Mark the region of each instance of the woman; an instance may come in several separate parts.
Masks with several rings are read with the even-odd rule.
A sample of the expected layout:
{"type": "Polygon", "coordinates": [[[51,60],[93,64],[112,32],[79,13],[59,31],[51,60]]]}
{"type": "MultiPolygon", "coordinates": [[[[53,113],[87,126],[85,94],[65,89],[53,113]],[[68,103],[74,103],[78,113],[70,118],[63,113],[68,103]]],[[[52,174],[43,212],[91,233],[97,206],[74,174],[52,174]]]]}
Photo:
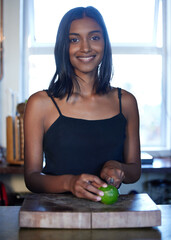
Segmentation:
{"type": "Polygon", "coordinates": [[[89,199],[95,201],[100,201],[103,194],[98,188],[101,186],[106,187],[109,182],[118,188],[122,183],[133,183],[139,179],[141,170],[140,157],[139,124],[139,115],[136,100],[133,95],[123,90],[111,87],[110,82],[112,70],[112,59],[111,48],[105,24],[101,15],[95,8],[91,7],[83,8],[82,7],[73,9],[66,13],[61,21],[58,32],[56,41],[55,50],[56,72],[47,91],[40,91],[31,96],[28,101],[25,113],[24,127],[25,137],[25,179],[26,185],[31,191],[36,192],[54,193],[71,192],[77,197],[89,199]],[[45,153],[46,165],[42,170],[43,152],[45,153]]]}

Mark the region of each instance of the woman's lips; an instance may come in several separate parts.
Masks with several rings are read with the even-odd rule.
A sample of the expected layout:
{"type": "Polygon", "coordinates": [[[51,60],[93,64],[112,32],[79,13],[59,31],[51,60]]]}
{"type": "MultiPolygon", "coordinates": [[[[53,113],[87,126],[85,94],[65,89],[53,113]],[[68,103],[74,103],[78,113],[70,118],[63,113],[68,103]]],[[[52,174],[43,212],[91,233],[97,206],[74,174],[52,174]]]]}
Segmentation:
{"type": "Polygon", "coordinates": [[[78,56],[77,59],[79,59],[81,61],[85,63],[89,62],[95,58],[95,55],[90,55],[92,56],[78,56]]]}

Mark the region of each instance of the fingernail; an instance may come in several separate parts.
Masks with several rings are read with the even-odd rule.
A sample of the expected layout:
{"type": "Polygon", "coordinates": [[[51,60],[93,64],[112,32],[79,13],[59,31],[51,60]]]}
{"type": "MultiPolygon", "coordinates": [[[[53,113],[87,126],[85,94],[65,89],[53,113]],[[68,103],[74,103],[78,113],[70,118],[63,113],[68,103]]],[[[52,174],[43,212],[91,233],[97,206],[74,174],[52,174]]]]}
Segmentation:
{"type": "Polygon", "coordinates": [[[104,195],[104,192],[99,192],[99,195],[102,196],[104,195]]]}
{"type": "Polygon", "coordinates": [[[98,196],[96,199],[97,201],[101,201],[101,197],[98,196]]]}
{"type": "Polygon", "coordinates": [[[107,186],[107,184],[105,183],[102,185],[105,189],[107,186]]]}

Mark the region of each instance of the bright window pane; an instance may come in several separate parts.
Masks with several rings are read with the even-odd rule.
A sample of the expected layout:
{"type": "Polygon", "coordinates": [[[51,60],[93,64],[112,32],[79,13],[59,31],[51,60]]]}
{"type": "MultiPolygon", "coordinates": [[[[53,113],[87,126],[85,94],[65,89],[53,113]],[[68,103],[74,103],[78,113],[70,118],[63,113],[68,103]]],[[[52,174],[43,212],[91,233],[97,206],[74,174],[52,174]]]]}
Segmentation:
{"type": "Polygon", "coordinates": [[[162,75],[162,57],[159,55],[113,55],[114,69],[114,77],[112,83],[113,86],[118,86],[129,91],[134,94],[137,100],[139,108],[140,116],[140,122],[141,146],[148,146],[148,145],[156,147],[162,145],[161,120],[162,89],[161,83],[162,75]]]}
{"type": "MultiPolygon", "coordinates": [[[[65,13],[70,9],[79,6],[93,6],[97,8],[102,14],[106,23],[109,32],[110,38],[112,43],[135,43],[140,44],[144,43],[149,44],[156,43],[156,29],[154,23],[154,18],[156,21],[156,25],[158,22],[158,18],[159,8],[156,12],[156,20],[155,17],[155,0],[107,0],[103,1],[99,0],[62,0],[59,6],[59,1],[53,0],[45,1],[47,0],[34,0],[35,30],[35,41],[41,43],[54,43],[56,38],[56,34],[59,22],[65,13]]],[[[161,13],[159,16],[161,17],[161,13]]]]}
{"type": "Polygon", "coordinates": [[[153,39],[154,15],[155,0],[119,0],[113,0],[110,5],[106,5],[106,1],[100,1],[98,8],[104,17],[109,32],[110,38],[112,43],[152,43],[153,39]]]}
{"type": "Polygon", "coordinates": [[[55,65],[54,56],[52,55],[31,55],[29,58],[29,95],[30,95],[38,91],[40,91],[44,89],[47,89],[52,78],[55,72],[55,65]]]}

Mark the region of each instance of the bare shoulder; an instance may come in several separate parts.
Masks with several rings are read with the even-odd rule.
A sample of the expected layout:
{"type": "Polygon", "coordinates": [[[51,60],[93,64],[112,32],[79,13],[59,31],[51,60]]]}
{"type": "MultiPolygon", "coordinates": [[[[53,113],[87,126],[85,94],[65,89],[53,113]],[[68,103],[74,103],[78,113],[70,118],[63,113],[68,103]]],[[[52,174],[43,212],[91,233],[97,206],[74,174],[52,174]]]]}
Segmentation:
{"type": "Polygon", "coordinates": [[[131,104],[135,103],[136,105],[137,101],[134,95],[131,93],[123,89],[121,89],[122,99],[123,103],[131,104]]]}
{"type": "MultiPolygon", "coordinates": [[[[136,99],[134,95],[131,93],[123,89],[121,89],[122,100],[122,104],[132,104],[133,102],[136,103],[136,99]]],[[[118,98],[118,89],[120,88],[117,88],[113,87],[109,93],[109,96],[112,96],[113,99],[113,97],[118,98]]]]}
{"type": "Polygon", "coordinates": [[[48,99],[48,95],[47,95],[46,91],[41,91],[37,92],[33,94],[29,97],[28,102],[40,104],[48,99]]]}
{"type": "Polygon", "coordinates": [[[27,102],[26,107],[26,111],[31,111],[35,112],[34,111],[42,115],[47,109],[49,104],[49,98],[46,92],[44,91],[40,91],[38,92],[37,92],[30,96],[27,102]]]}
{"type": "Polygon", "coordinates": [[[136,98],[133,94],[123,89],[121,91],[122,97],[121,99],[123,112],[127,119],[130,115],[138,115],[138,106],[136,98]]]}

